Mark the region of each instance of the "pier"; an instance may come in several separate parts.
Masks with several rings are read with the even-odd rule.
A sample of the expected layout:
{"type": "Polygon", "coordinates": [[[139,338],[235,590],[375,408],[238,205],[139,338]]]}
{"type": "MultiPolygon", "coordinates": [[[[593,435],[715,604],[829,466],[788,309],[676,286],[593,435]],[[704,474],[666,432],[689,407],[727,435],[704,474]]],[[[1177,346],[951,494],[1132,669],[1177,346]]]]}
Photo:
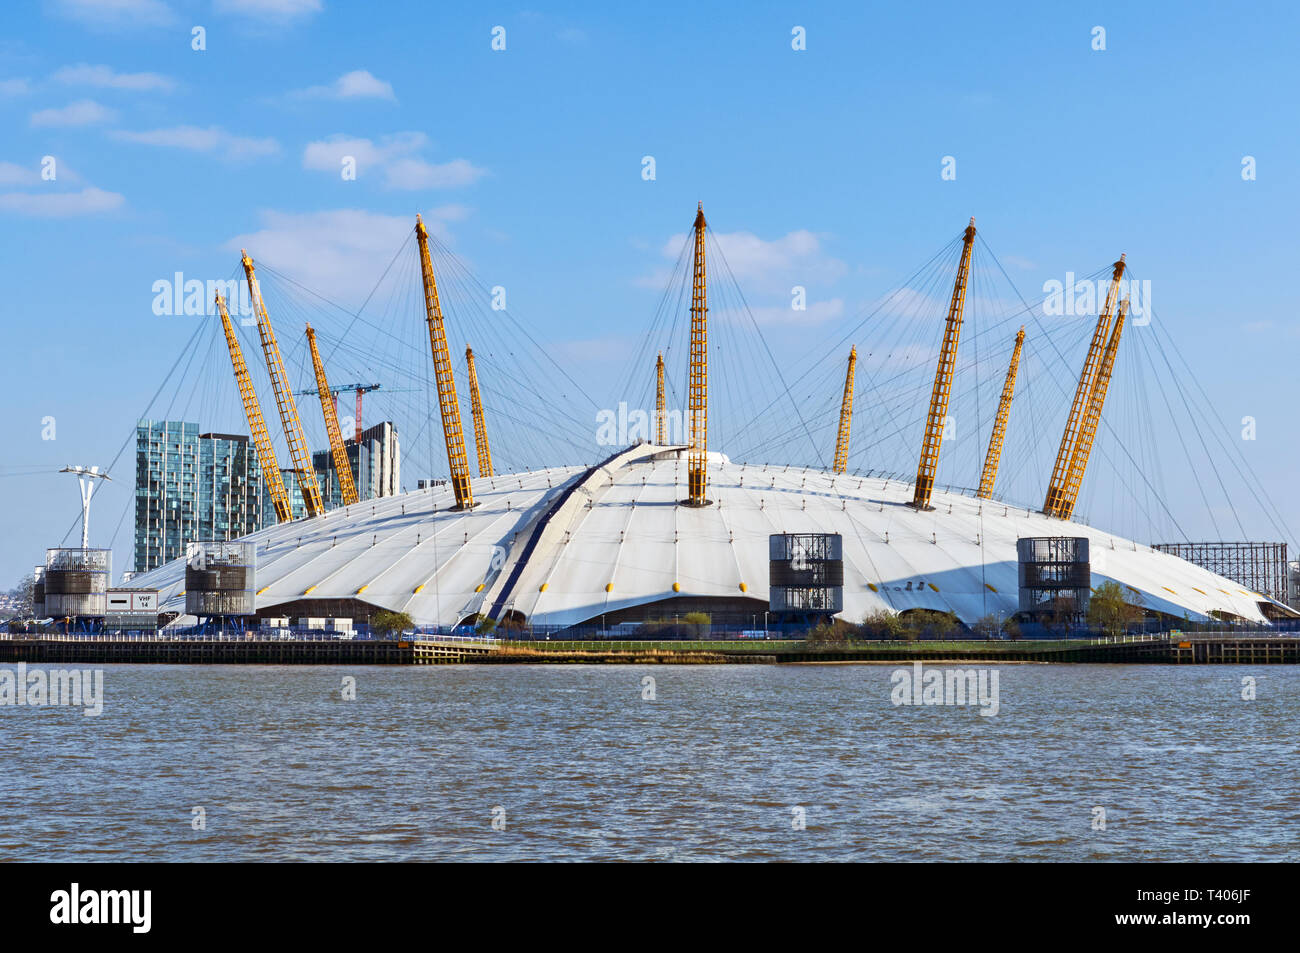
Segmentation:
{"type": "Polygon", "coordinates": [[[1293,633],[1282,636],[1270,636],[1263,632],[1237,636],[1186,636],[1170,642],[1171,661],[1180,664],[1300,664],[1300,635],[1293,633]]]}
{"type": "Polygon", "coordinates": [[[414,662],[414,650],[410,641],[285,640],[245,639],[108,639],[65,637],[46,637],[38,639],[0,640],[0,664],[21,662],[76,665],[93,664],[194,664],[337,665],[341,664],[404,665],[414,662]]]}

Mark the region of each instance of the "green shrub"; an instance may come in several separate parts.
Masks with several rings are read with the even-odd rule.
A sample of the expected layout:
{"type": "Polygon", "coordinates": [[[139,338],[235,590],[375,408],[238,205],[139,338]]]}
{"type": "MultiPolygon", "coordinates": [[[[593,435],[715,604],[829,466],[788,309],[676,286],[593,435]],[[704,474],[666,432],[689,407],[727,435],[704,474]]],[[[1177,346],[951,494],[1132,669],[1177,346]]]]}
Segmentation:
{"type": "Polygon", "coordinates": [[[952,614],[931,610],[920,609],[909,611],[903,620],[906,627],[905,638],[913,639],[927,636],[937,639],[949,639],[959,627],[957,619],[952,614]]]}
{"type": "Polygon", "coordinates": [[[882,609],[878,609],[868,613],[862,620],[861,629],[862,634],[865,638],[894,640],[903,637],[905,626],[902,619],[895,613],[882,609]]]}
{"type": "Polygon", "coordinates": [[[403,612],[399,613],[386,610],[379,610],[371,616],[370,623],[371,630],[374,634],[386,637],[398,636],[404,631],[414,627],[414,621],[408,613],[403,612]]]}

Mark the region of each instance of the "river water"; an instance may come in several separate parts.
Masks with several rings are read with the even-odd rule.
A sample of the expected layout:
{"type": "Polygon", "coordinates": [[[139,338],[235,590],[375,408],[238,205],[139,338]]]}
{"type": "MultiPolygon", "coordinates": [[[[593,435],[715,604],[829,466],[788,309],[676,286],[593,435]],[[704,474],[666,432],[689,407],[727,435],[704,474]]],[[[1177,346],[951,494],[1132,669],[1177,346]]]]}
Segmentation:
{"type": "Polygon", "coordinates": [[[890,665],[263,667],[105,665],[103,714],[87,718],[79,708],[0,706],[0,860],[791,860],[1293,861],[1300,858],[1300,670],[1294,667],[1058,665],[997,665],[999,708],[990,718],[971,705],[894,705],[890,665]],[[1257,698],[1242,700],[1242,677],[1255,677],[1257,698]],[[356,700],[343,699],[343,677],[355,677],[356,700]]]}

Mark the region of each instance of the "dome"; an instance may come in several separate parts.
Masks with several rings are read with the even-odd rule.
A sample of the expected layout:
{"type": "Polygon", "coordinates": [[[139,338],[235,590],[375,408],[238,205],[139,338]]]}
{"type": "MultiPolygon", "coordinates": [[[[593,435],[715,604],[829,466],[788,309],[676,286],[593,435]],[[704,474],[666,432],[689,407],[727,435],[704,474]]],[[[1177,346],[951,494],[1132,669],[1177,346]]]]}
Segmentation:
{"type": "MultiPolygon", "coordinates": [[[[911,483],[779,465],[736,464],[720,453],[709,453],[707,507],[679,506],[686,494],[686,448],[638,444],[590,468],[560,467],[472,480],[475,508],[459,512],[449,485],[360,502],[313,519],[284,523],[245,537],[256,544],[256,602],[259,614],[296,615],[293,609],[336,599],[407,613],[419,624],[454,625],[478,614],[525,619],[536,625],[569,626],[605,616],[610,620],[708,604],[761,618],[768,601],[768,536],[777,533],[837,533],[843,536],[844,620],[857,621],[873,610],[929,609],[952,613],[968,624],[990,613],[1011,614],[1018,610],[1017,538],[1035,536],[1083,536],[1089,539],[1093,587],[1111,579],[1127,587],[1130,602],[1171,616],[1202,620],[1215,610],[1261,623],[1264,597],[1182,559],[1101,531],[960,492],[934,490],[930,512],[913,510],[911,483]]],[[[184,560],[178,560],[135,578],[132,585],[159,588],[162,610],[184,613],[184,560]]]]}

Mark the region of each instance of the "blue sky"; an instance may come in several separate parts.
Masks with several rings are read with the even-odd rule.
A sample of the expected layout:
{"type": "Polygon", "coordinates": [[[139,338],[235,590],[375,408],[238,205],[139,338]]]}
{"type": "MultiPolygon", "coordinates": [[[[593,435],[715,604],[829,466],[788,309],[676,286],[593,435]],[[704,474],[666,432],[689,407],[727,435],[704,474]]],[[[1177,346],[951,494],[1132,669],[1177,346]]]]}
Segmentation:
{"type": "MultiPolygon", "coordinates": [[[[421,213],[487,284],[509,288],[511,310],[606,402],[618,393],[600,374],[626,355],[651,321],[675,245],[702,199],[748,301],[778,347],[828,341],[959,232],[969,216],[1030,301],[1047,280],[1097,271],[1122,251],[1157,290],[1157,307],[1229,432],[1253,416],[1258,438],[1237,448],[1293,526],[1300,516],[1288,502],[1299,425],[1291,408],[1300,146],[1295,106],[1297,14],[1289,4],[1253,4],[1248,15],[1210,4],[930,5],[751,3],[622,5],[364,4],[319,0],[52,0],[6,4],[0,16],[0,249],[8,380],[4,389],[0,585],[6,587],[62,538],[79,509],[73,479],[51,473],[64,464],[108,464],[199,319],[153,314],[153,283],[179,272],[202,279],[230,277],[241,248],[355,308],[421,213]],[[807,286],[810,313],[783,322],[791,284],[807,286]],[[356,181],[339,176],[342,154],[359,158],[356,181]],[[942,157],[956,157],[956,180],[940,178],[942,157]],[[1255,157],[1258,178],[1242,180],[1242,157],[1255,157]],[[54,156],[57,179],[41,179],[42,157],[54,156]],[[791,49],[793,27],[806,29],[806,50],[791,49]],[[491,49],[495,26],[505,27],[506,50],[491,49]],[[192,50],[193,27],[204,28],[206,50],[192,50]],[[641,177],[645,155],[655,157],[656,179],[641,177]],[[1097,25],[1106,28],[1106,50],[1092,49],[1097,25]],[[42,440],[45,417],[56,419],[56,439],[42,440]]],[[[103,546],[130,498],[129,453],[91,520],[93,541],[103,546]]],[[[1172,475],[1170,505],[1193,535],[1212,533],[1201,503],[1172,475]]],[[[116,540],[118,569],[127,568],[130,516],[116,540]]],[[[1246,530],[1259,538],[1286,538],[1276,525],[1256,520],[1246,530]]]]}

